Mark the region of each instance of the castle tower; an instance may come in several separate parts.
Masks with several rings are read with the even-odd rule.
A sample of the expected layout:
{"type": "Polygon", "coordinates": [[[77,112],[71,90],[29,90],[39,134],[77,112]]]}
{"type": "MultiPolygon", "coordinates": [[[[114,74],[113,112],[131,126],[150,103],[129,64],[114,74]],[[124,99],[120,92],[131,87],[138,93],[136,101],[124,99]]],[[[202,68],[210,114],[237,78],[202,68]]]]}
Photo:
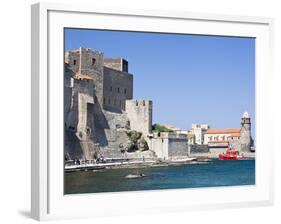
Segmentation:
{"type": "Polygon", "coordinates": [[[65,62],[67,63],[68,67],[74,74],[74,78],[77,79],[82,80],[89,79],[93,80],[94,85],[91,89],[95,89],[95,94],[97,98],[99,104],[102,105],[103,99],[103,79],[104,81],[103,74],[103,53],[92,49],[79,47],[79,49],[68,51],[65,54],[65,62]]]}
{"type": "Polygon", "coordinates": [[[146,136],[150,133],[151,133],[152,125],[152,101],[148,100],[126,100],[126,111],[130,124],[130,129],[133,130],[140,132],[146,136]]]}
{"type": "Polygon", "coordinates": [[[241,150],[247,152],[249,152],[251,147],[251,120],[249,115],[248,112],[244,112],[244,113],[241,119],[241,129],[240,133],[241,137],[240,139],[241,145],[241,150]]]}

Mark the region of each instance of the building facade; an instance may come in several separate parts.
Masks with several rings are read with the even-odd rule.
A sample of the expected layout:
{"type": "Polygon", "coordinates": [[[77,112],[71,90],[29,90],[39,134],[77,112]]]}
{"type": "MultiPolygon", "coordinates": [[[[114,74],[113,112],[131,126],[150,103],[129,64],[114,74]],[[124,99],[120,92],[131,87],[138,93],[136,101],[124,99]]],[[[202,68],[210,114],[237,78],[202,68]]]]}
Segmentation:
{"type": "Polygon", "coordinates": [[[205,124],[192,124],[191,133],[193,133],[195,138],[195,144],[203,144],[204,140],[204,136],[207,130],[209,129],[209,125],[205,124]]]}
{"type": "Polygon", "coordinates": [[[249,115],[246,111],[242,116],[241,121],[241,125],[240,129],[208,129],[204,135],[204,143],[206,146],[207,144],[210,149],[215,148],[228,148],[228,147],[237,149],[243,151],[248,152],[250,151],[253,144],[253,141],[251,135],[251,120],[249,115]]]}
{"type": "Polygon", "coordinates": [[[207,130],[204,136],[204,144],[208,144],[210,148],[211,147],[215,147],[218,146],[227,147],[229,142],[238,141],[240,141],[240,129],[211,129],[207,130]]]}

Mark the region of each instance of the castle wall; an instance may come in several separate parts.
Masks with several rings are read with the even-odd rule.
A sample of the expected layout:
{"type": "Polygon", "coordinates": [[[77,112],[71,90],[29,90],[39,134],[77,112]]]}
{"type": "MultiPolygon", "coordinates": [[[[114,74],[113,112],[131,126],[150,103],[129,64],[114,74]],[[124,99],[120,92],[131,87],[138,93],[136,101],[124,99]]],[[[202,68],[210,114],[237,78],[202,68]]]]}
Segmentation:
{"type": "Polygon", "coordinates": [[[75,159],[84,159],[85,157],[80,142],[76,134],[76,130],[78,122],[78,110],[76,109],[78,105],[78,94],[74,95],[73,86],[74,88],[74,80],[72,77],[74,76],[74,72],[70,69],[68,64],[65,64],[64,87],[64,119],[65,123],[64,130],[64,136],[65,142],[64,146],[65,156],[68,160],[75,159]]]}
{"type": "Polygon", "coordinates": [[[188,157],[188,148],[187,139],[186,135],[177,135],[169,133],[168,140],[168,155],[171,160],[183,157],[188,157]]]}
{"type": "Polygon", "coordinates": [[[127,117],[125,113],[116,113],[108,111],[104,111],[103,114],[104,115],[103,122],[105,122],[102,127],[97,127],[95,134],[95,138],[100,144],[100,151],[103,156],[107,158],[121,158],[125,155],[122,155],[121,151],[122,147],[125,148],[128,141],[128,137],[126,133],[128,129],[127,124],[127,117]]]}
{"type": "Polygon", "coordinates": [[[80,158],[93,159],[93,150],[90,145],[91,143],[91,134],[93,127],[94,117],[93,113],[94,95],[93,80],[79,80],[71,78],[70,84],[69,86],[65,85],[65,141],[66,153],[71,159],[76,158],[80,158]]]}
{"type": "Polygon", "coordinates": [[[128,74],[128,61],[124,60],[126,59],[119,58],[115,59],[111,58],[104,58],[104,66],[105,66],[109,68],[123,72],[127,72],[128,74]]]}
{"type": "Polygon", "coordinates": [[[148,100],[126,100],[126,113],[128,117],[130,124],[130,126],[131,130],[135,130],[139,132],[142,132],[144,136],[147,136],[150,132],[151,134],[152,124],[152,101],[148,100]]]}
{"type": "Polygon", "coordinates": [[[132,99],[133,95],[133,77],[131,74],[124,72],[119,71],[106,67],[105,66],[103,70],[104,76],[103,101],[104,110],[105,109],[112,110],[118,112],[122,112],[120,111],[125,110],[125,100],[130,99],[132,99]]]}
{"type": "Polygon", "coordinates": [[[157,137],[159,138],[152,138],[148,140],[149,147],[151,150],[155,152],[156,157],[164,160],[168,159],[169,155],[168,154],[168,138],[163,138],[157,137]]]}
{"type": "Polygon", "coordinates": [[[88,138],[87,128],[93,128],[86,125],[89,119],[91,119],[92,113],[88,113],[88,110],[91,109],[89,104],[94,104],[94,93],[93,84],[92,80],[85,80],[81,81],[79,80],[75,80],[75,89],[77,89],[78,99],[78,116],[77,133],[80,139],[83,140],[87,140],[88,138]]]}
{"type": "Polygon", "coordinates": [[[148,140],[148,143],[151,150],[155,152],[156,156],[164,160],[171,159],[169,160],[174,160],[188,157],[188,148],[187,139],[186,135],[171,133],[162,132],[161,134],[160,132],[160,137],[154,137],[148,140]]]}
{"type": "Polygon", "coordinates": [[[69,65],[65,63],[64,78],[64,117],[65,123],[66,123],[68,127],[71,120],[70,112],[72,107],[73,101],[73,78],[72,78],[74,75],[73,71],[70,68],[69,70],[69,65]]]}

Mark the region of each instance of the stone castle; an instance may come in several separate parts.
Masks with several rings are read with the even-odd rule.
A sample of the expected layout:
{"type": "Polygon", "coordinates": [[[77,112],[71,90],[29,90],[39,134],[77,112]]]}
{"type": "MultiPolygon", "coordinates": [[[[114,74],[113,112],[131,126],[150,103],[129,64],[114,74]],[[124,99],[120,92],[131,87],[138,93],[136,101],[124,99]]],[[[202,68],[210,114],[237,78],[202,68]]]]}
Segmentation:
{"type": "MultiPolygon", "coordinates": [[[[203,142],[204,127],[194,128],[194,134],[177,132],[168,133],[164,132],[156,134],[152,132],[152,101],[143,99],[139,100],[133,99],[133,75],[129,73],[129,68],[128,61],[122,58],[113,59],[104,57],[103,53],[89,48],[82,48],[65,52],[64,91],[65,149],[65,160],[71,160],[78,159],[93,160],[100,157],[116,159],[129,158],[139,158],[168,159],[185,158],[189,156],[192,151],[198,152],[203,151],[209,153],[211,148],[203,142]],[[127,154],[126,146],[130,140],[128,133],[132,131],[137,131],[141,134],[147,145],[146,150],[135,150],[127,154]],[[195,133],[197,139],[192,142],[195,133]],[[194,146],[190,152],[190,145],[194,146]]],[[[245,151],[249,151],[251,144],[251,125],[249,116],[246,113],[242,120],[241,136],[239,136],[238,146],[245,151]]]]}
{"type": "MultiPolygon", "coordinates": [[[[110,58],[105,58],[102,52],[86,48],[79,48],[81,49],[65,52],[64,96],[65,144],[66,159],[93,159],[101,156],[109,158],[122,158],[122,148],[128,141],[127,131],[134,130],[142,133],[145,138],[151,132],[152,118],[152,102],[148,100],[133,100],[133,75],[128,72],[128,61],[121,58],[114,59],[110,58]]],[[[153,152],[144,152],[142,156],[153,156],[153,152]]]]}

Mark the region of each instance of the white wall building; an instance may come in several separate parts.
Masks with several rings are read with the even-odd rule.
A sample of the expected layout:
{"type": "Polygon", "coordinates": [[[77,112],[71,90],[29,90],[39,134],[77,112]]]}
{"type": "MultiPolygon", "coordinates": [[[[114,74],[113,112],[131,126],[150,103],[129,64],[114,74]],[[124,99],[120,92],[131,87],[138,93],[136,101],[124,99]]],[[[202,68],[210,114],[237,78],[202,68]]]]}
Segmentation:
{"type": "Polygon", "coordinates": [[[234,142],[240,141],[240,129],[208,129],[204,136],[204,144],[208,144],[210,148],[211,147],[227,147],[229,143],[234,142]]]}
{"type": "Polygon", "coordinates": [[[205,124],[192,124],[192,128],[191,131],[195,136],[195,144],[203,144],[204,142],[204,135],[209,128],[209,125],[205,124]]]}

